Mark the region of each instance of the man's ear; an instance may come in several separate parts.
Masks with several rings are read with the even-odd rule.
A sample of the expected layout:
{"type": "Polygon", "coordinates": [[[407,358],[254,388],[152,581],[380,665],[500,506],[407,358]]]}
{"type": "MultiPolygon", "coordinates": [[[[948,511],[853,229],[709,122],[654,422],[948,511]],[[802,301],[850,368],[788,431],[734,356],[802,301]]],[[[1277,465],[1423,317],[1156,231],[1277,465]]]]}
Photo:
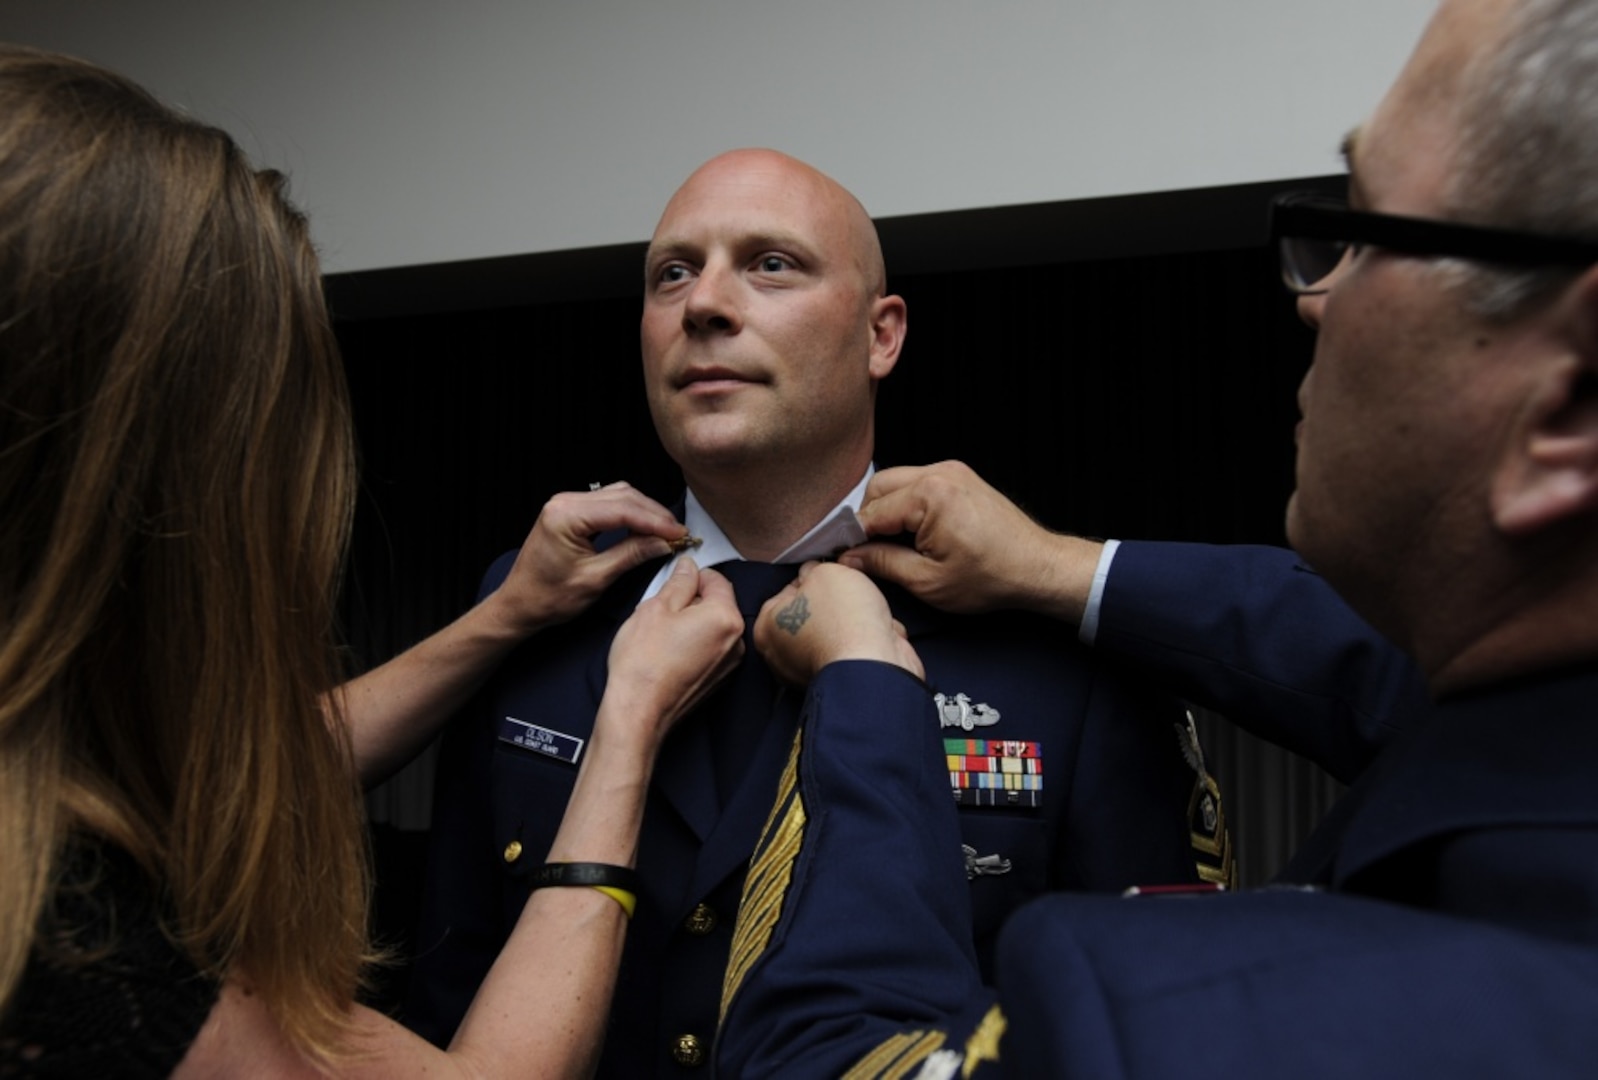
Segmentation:
{"type": "Polygon", "coordinates": [[[1564,353],[1558,357],[1531,361],[1544,364],[1545,373],[1535,380],[1512,443],[1493,479],[1492,506],[1495,523],[1509,536],[1525,536],[1571,518],[1598,513],[1598,270],[1597,266],[1583,274],[1549,310],[1564,353]]]}
{"type": "Polygon", "coordinates": [[[870,327],[872,336],[869,366],[869,373],[874,380],[879,380],[887,376],[896,365],[907,331],[907,308],[904,300],[896,295],[887,295],[873,300],[870,310],[870,327]]]}

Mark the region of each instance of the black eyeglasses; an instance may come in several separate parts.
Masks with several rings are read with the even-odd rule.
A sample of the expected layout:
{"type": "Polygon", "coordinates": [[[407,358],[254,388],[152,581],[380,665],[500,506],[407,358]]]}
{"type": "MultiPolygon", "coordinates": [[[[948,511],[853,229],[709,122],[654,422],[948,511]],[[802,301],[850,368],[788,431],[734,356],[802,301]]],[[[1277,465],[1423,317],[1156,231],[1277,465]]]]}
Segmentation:
{"type": "Polygon", "coordinates": [[[1598,263],[1598,242],[1426,219],[1353,211],[1340,199],[1315,193],[1291,193],[1275,197],[1271,206],[1270,235],[1279,250],[1284,281],[1293,293],[1304,295],[1327,292],[1327,280],[1353,246],[1368,244],[1411,255],[1458,257],[1523,266],[1558,266],[1581,267],[1598,263]]]}

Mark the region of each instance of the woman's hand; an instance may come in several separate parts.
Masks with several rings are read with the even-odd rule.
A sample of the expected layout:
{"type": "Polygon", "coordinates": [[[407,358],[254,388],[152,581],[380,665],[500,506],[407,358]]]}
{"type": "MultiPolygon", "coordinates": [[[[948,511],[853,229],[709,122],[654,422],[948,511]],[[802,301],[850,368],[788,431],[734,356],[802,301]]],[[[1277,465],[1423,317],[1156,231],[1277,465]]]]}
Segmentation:
{"type": "Polygon", "coordinates": [[[840,660],[870,659],[894,664],[923,679],[924,668],[878,588],[861,572],[836,564],[808,563],[801,570],[797,579],[765,604],[758,617],[754,633],[755,645],[773,672],[787,681],[805,686],[825,664],[840,660]]]}
{"type": "Polygon", "coordinates": [[[658,594],[641,604],[618,631],[610,652],[605,704],[626,706],[601,710],[601,718],[615,718],[613,722],[651,725],[643,731],[657,743],[671,727],[733,669],[742,657],[743,622],[729,581],[713,570],[699,570],[690,558],[681,558],[658,594]]]}
{"type": "Polygon", "coordinates": [[[502,586],[484,601],[507,627],[524,634],[571,619],[589,605],[621,574],[651,559],[663,557],[671,551],[670,541],[684,539],[688,531],[666,508],[622,481],[587,492],[565,492],[554,495],[543,507],[502,586]],[[601,552],[592,543],[600,533],[625,528],[633,534],[601,552]]]}

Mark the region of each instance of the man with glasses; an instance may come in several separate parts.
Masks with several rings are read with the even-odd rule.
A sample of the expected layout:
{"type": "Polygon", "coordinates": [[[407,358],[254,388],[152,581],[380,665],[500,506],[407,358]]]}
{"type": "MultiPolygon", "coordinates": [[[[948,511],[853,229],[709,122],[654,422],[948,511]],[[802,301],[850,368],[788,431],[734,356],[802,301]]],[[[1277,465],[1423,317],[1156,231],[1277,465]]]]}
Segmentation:
{"type": "Polygon", "coordinates": [[[1273,230],[1301,316],[1319,332],[1315,358],[1301,388],[1296,487],[1286,517],[1294,554],[1180,545],[1097,545],[1044,532],[958,464],[876,476],[860,516],[872,534],[915,531],[915,549],[870,544],[804,574],[762,611],[755,638],[774,670],[808,686],[801,741],[752,866],[726,990],[719,1064],[732,1075],[1264,1076],[1591,1075],[1598,1048],[1598,520],[1598,120],[1598,6],[1587,0],[1444,0],[1405,70],[1369,122],[1348,140],[1349,205],[1289,199],[1273,208],[1273,230]],[[1161,670],[1354,781],[1273,890],[1225,897],[1043,898],[1014,916],[1000,941],[995,987],[985,987],[970,960],[952,868],[935,859],[950,818],[913,778],[938,751],[913,724],[915,658],[862,569],[955,610],[1020,605],[1078,622],[1099,649],[1161,670]],[[844,984],[832,978],[840,958],[868,949],[882,961],[844,984]],[[893,917],[845,924],[867,897],[893,917]],[[850,705],[868,693],[875,705],[869,726],[850,705]],[[1423,677],[1428,701],[1413,700],[1412,671],[1423,677]]]}

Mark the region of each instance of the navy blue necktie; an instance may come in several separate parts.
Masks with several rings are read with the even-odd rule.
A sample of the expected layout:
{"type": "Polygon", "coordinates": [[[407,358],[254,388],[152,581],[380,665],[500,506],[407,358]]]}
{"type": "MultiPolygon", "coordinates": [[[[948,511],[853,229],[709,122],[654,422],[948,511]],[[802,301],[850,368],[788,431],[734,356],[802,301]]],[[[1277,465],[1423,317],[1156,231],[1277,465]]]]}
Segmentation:
{"type": "Polygon", "coordinates": [[[755,619],[764,603],[796,577],[799,564],[774,565],[734,560],[713,567],[733,584],[739,608],[745,619],[744,642],[745,654],[739,666],[703,705],[709,719],[714,768],[720,802],[725,808],[739,786],[767,728],[780,688],[755,649],[752,634],[755,619]]]}

